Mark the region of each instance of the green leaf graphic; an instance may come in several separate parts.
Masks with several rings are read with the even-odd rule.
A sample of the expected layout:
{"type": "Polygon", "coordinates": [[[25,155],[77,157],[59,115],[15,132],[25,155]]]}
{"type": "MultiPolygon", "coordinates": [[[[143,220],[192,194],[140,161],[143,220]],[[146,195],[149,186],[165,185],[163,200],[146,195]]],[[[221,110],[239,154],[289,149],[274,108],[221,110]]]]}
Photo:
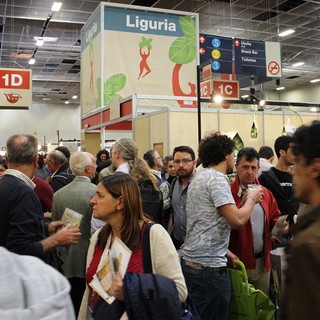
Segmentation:
{"type": "Polygon", "coordinates": [[[123,74],[115,74],[105,81],[104,86],[104,105],[108,105],[117,92],[123,89],[126,83],[126,76],[123,74]]]}
{"type": "Polygon", "coordinates": [[[195,40],[196,32],[196,27],[195,20],[188,16],[184,16],[179,18],[179,22],[183,33],[184,33],[185,37],[190,38],[195,38],[192,40],[195,40]]]}
{"type": "Polygon", "coordinates": [[[102,106],[101,105],[101,79],[99,76],[96,81],[96,84],[98,96],[96,102],[96,107],[102,106]]]}
{"type": "Polygon", "coordinates": [[[169,59],[173,62],[177,64],[185,64],[189,63],[195,59],[196,55],[196,45],[194,39],[183,37],[175,40],[174,41],[171,46],[169,50],[169,59]]]}

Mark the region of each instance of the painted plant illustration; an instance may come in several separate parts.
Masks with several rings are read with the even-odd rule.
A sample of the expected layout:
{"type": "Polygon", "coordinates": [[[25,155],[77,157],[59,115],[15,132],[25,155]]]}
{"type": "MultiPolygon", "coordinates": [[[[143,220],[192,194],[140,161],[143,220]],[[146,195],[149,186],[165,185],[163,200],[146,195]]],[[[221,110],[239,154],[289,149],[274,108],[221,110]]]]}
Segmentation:
{"type": "Polygon", "coordinates": [[[142,39],[140,43],[139,44],[139,53],[141,58],[139,72],[138,81],[142,76],[142,78],[151,73],[151,70],[148,64],[147,60],[149,57],[151,52],[152,46],[151,44],[152,40],[151,38],[148,39],[142,36],[142,39]]]}
{"type": "MultiPolygon", "coordinates": [[[[184,36],[176,39],[171,45],[169,52],[169,59],[175,63],[172,74],[172,87],[174,96],[196,97],[196,84],[188,80],[189,92],[184,92],[181,87],[180,71],[184,64],[187,64],[191,62],[196,59],[196,25],[194,20],[190,17],[184,16],[179,18],[179,22],[184,36]]],[[[191,105],[186,105],[184,101],[178,100],[179,105],[182,107],[196,107],[196,101],[193,101],[191,105]]]]}
{"type": "MultiPolygon", "coordinates": [[[[126,82],[126,76],[123,74],[114,74],[104,82],[103,90],[104,100],[104,106],[108,106],[110,103],[113,97],[115,97],[118,92],[122,90],[125,86],[126,82]]],[[[96,84],[97,85],[98,97],[96,103],[96,107],[102,106],[101,105],[101,78],[99,77],[96,84]]]]}
{"type": "Polygon", "coordinates": [[[93,46],[92,39],[89,44],[89,51],[90,69],[89,87],[90,89],[91,93],[94,97],[94,65],[93,50],[93,46]]]}

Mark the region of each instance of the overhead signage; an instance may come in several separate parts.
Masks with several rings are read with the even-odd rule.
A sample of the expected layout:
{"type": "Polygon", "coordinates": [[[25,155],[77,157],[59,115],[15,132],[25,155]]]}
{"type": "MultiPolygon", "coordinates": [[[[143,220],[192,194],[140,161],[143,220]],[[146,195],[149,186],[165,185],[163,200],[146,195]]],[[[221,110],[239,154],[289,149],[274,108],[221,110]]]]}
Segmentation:
{"type": "Polygon", "coordinates": [[[232,74],[232,39],[224,37],[204,34],[200,34],[199,40],[200,42],[200,64],[210,61],[211,63],[212,72],[219,73],[223,73],[232,74]]]}
{"type": "Polygon", "coordinates": [[[204,66],[202,70],[202,74],[203,80],[211,79],[212,77],[212,72],[211,65],[207,65],[205,66],[204,66]]]}
{"type": "Polygon", "coordinates": [[[0,108],[10,108],[8,109],[17,108],[29,108],[32,104],[32,89],[31,70],[11,69],[6,69],[0,68],[0,108]]]}
{"type": "Polygon", "coordinates": [[[212,91],[211,88],[211,80],[207,80],[200,83],[200,94],[201,98],[210,98],[211,92],[212,91]]]}
{"type": "Polygon", "coordinates": [[[281,55],[280,44],[275,42],[268,42],[252,40],[242,39],[234,39],[235,63],[235,70],[236,74],[247,74],[260,76],[273,77],[282,77],[281,62],[281,55]]]}
{"type": "Polygon", "coordinates": [[[235,70],[236,74],[242,74],[261,75],[266,75],[266,64],[265,49],[265,45],[263,41],[258,41],[242,39],[234,39],[235,61],[235,70]]]}
{"type": "Polygon", "coordinates": [[[213,80],[213,90],[216,95],[220,95],[222,97],[226,99],[239,99],[239,82],[237,81],[231,81],[217,80],[213,80]]]}
{"type": "Polygon", "coordinates": [[[276,42],[265,42],[266,54],[266,62],[267,70],[266,76],[269,77],[282,77],[281,55],[281,52],[280,43],[276,42]]]}

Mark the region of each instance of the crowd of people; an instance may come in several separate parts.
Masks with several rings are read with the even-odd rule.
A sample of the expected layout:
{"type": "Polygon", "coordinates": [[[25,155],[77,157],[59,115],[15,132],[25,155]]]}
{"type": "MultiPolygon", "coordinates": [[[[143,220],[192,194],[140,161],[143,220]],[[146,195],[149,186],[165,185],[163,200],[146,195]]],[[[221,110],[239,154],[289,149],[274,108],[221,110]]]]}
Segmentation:
{"type": "Polygon", "coordinates": [[[6,155],[0,158],[0,262],[1,268],[0,319],[24,318],[41,319],[182,319],[188,309],[192,309],[194,319],[227,320],[232,288],[227,268],[237,268],[237,259],[245,264],[249,282],[267,295],[277,308],[277,319],[291,320],[320,316],[320,304],[317,297],[320,239],[318,228],[320,222],[320,121],[315,121],[297,129],[293,136],[281,136],[276,139],[273,147],[263,146],[258,150],[248,146],[235,153],[235,142],[227,136],[218,132],[209,134],[200,141],[197,155],[188,145],[175,146],[171,155],[164,157],[155,150],[146,150],[140,159],[136,143],[131,138],[121,138],[114,143],[110,151],[100,150],[96,156],[84,151],[71,152],[62,145],[45,155],[38,155],[37,140],[33,135],[18,134],[8,138],[6,155]],[[286,251],[287,266],[280,302],[275,295],[270,251],[283,246],[286,251]],[[126,257],[114,257],[114,248],[120,244],[130,254],[123,273],[122,266],[126,257]],[[69,222],[64,219],[67,213],[73,217],[69,222]],[[229,173],[235,173],[235,177],[231,182],[229,173]],[[273,164],[275,154],[278,162],[273,164]]]}

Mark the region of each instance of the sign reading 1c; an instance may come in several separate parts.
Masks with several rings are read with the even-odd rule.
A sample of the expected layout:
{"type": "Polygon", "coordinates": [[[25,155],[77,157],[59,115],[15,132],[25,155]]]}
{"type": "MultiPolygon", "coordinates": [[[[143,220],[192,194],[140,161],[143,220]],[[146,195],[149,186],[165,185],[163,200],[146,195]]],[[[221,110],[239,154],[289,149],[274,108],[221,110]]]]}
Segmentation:
{"type": "Polygon", "coordinates": [[[219,39],[217,38],[213,38],[212,41],[212,46],[215,48],[219,48],[221,45],[221,43],[219,39]]]}
{"type": "Polygon", "coordinates": [[[220,63],[217,61],[213,61],[212,64],[212,68],[214,71],[218,71],[220,68],[220,63]]]}

